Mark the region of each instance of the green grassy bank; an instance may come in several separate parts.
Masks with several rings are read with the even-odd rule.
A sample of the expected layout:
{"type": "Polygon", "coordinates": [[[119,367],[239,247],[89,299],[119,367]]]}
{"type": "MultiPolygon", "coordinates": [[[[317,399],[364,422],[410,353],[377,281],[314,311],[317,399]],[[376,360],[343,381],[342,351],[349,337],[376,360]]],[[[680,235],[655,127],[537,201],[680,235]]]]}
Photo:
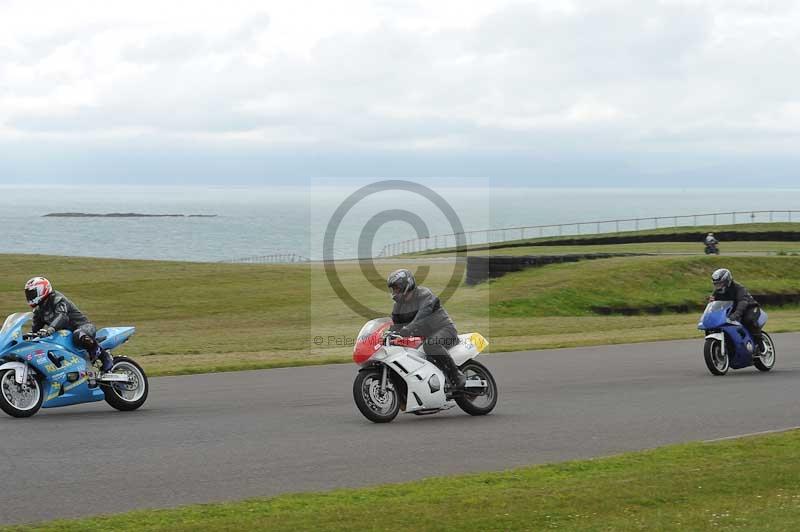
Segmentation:
{"type": "MultiPolygon", "coordinates": [[[[137,357],[151,374],[177,374],[349,361],[351,352],[350,343],[366,319],[352,310],[335,294],[321,265],[238,265],[30,256],[0,255],[0,266],[5,273],[0,282],[0,315],[27,310],[21,289],[26,279],[34,275],[46,275],[100,326],[135,324],[137,333],[121,352],[137,357]]],[[[656,316],[601,316],[592,309],[598,306],[700,303],[710,290],[709,275],[717,267],[726,266],[755,293],[796,293],[800,288],[800,258],[791,257],[627,257],[549,266],[517,273],[473,287],[459,286],[445,305],[461,331],[479,330],[491,340],[490,352],[697,337],[695,314],[668,314],[656,316]]],[[[357,262],[337,263],[339,280],[354,299],[372,308],[375,317],[388,314],[392,306],[386,291],[367,282],[357,262]]],[[[770,308],[769,332],[800,330],[800,310],[796,307],[770,308]]],[[[442,293],[456,265],[436,260],[430,263],[423,283],[442,293]]],[[[405,262],[380,262],[370,280],[381,287],[383,276],[405,262]]]]}

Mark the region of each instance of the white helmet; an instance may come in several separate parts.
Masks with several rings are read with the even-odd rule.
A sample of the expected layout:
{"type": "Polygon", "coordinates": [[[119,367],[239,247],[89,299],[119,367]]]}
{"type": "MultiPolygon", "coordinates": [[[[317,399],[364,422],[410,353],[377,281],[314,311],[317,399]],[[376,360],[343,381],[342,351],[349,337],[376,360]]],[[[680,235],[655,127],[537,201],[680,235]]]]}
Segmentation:
{"type": "Polygon", "coordinates": [[[732,273],[727,269],[721,268],[714,271],[711,277],[713,285],[716,290],[722,290],[728,288],[733,281],[732,273]]]}
{"type": "Polygon", "coordinates": [[[25,283],[25,294],[29,306],[33,308],[37,306],[53,292],[52,286],[49,280],[43,277],[34,277],[25,283]]]}

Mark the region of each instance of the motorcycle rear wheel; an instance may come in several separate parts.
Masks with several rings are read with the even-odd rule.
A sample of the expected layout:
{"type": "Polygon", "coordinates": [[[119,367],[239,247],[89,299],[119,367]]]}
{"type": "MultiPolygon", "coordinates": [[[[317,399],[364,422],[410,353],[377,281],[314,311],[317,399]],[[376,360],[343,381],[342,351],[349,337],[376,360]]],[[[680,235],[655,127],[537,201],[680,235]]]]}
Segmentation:
{"type": "Polygon", "coordinates": [[[704,359],[708,369],[713,375],[725,375],[729,369],[730,363],[729,356],[722,352],[722,344],[717,338],[708,338],[705,340],[704,351],[704,359]]]}
{"type": "Polygon", "coordinates": [[[463,394],[454,398],[459,407],[468,414],[475,416],[485,415],[491,412],[495,408],[498,398],[498,392],[496,383],[490,371],[483,365],[475,360],[471,360],[460,367],[467,379],[474,379],[485,380],[487,383],[486,391],[479,395],[463,394]]]}
{"type": "Polygon", "coordinates": [[[130,411],[135,410],[142,406],[148,397],[149,389],[149,383],[146,375],[143,369],[132,359],[125,357],[114,357],[111,373],[126,373],[131,377],[133,382],[129,384],[117,383],[111,383],[103,388],[106,402],[115,409],[122,411],[130,411]]]}
{"type": "Polygon", "coordinates": [[[754,365],[757,369],[763,372],[770,371],[774,366],[776,358],[776,352],[773,341],[769,335],[763,332],[763,340],[766,347],[766,354],[762,356],[756,357],[753,358],[754,365]]]}
{"type": "Polygon", "coordinates": [[[354,401],[360,412],[369,420],[376,423],[385,423],[390,422],[398,415],[400,408],[400,397],[391,379],[387,377],[386,389],[384,393],[380,391],[381,386],[382,368],[369,368],[358,373],[353,385],[353,393],[354,401]]]}

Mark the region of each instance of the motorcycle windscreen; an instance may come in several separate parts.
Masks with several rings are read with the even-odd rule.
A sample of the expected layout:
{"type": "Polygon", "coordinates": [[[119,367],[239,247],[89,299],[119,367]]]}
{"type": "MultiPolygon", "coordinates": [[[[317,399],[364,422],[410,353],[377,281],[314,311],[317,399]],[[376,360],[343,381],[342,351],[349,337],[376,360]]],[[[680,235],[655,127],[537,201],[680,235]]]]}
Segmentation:
{"type": "Polygon", "coordinates": [[[727,318],[728,310],[732,307],[733,303],[730,301],[713,301],[708,304],[699,322],[698,327],[702,329],[713,329],[721,327],[727,323],[727,318]]]}
{"type": "Polygon", "coordinates": [[[354,362],[360,365],[369,360],[380,348],[382,344],[382,335],[385,330],[391,326],[393,322],[390,318],[377,318],[366,323],[359,332],[356,341],[353,352],[353,358],[354,362]]]}
{"type": "Polygon", "coordinates": [[[21,312],[9,315],[4,322],[2,328],[0,328],[0,349],[4,349],[7,345],[11,343],[12,338],[24,324],[32,319],[32,312],[21,312]]]}

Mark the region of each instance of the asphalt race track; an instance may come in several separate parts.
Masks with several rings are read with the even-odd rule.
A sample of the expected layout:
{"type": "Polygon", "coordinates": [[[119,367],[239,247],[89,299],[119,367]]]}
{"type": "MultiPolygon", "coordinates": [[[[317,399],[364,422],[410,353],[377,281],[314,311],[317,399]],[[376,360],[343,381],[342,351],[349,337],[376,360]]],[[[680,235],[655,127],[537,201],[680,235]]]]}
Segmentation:
{"type": "Polygon", "coordinates": [[[714,378],[702,361],[702,337],[695,340],[529,352],[480,357],[496,375],[501,395],[494,414],[476,419],[456,409],[428,417],[401,415],[391,424],[375,425],[363,418],[352,401],[353,364],[151,379],[150,399],[140,411],[122,414],[101,403],[46,410],[25,421],[0,415],[0,524],[25,522],[279,494],[389,483],[440,475],[502,469],[523,465],[613,454],[678,442],[721,438],[800,425],[800,334],[774,334],[778,355],[775,370],[764,375],[751,367],[714,378]]]}

